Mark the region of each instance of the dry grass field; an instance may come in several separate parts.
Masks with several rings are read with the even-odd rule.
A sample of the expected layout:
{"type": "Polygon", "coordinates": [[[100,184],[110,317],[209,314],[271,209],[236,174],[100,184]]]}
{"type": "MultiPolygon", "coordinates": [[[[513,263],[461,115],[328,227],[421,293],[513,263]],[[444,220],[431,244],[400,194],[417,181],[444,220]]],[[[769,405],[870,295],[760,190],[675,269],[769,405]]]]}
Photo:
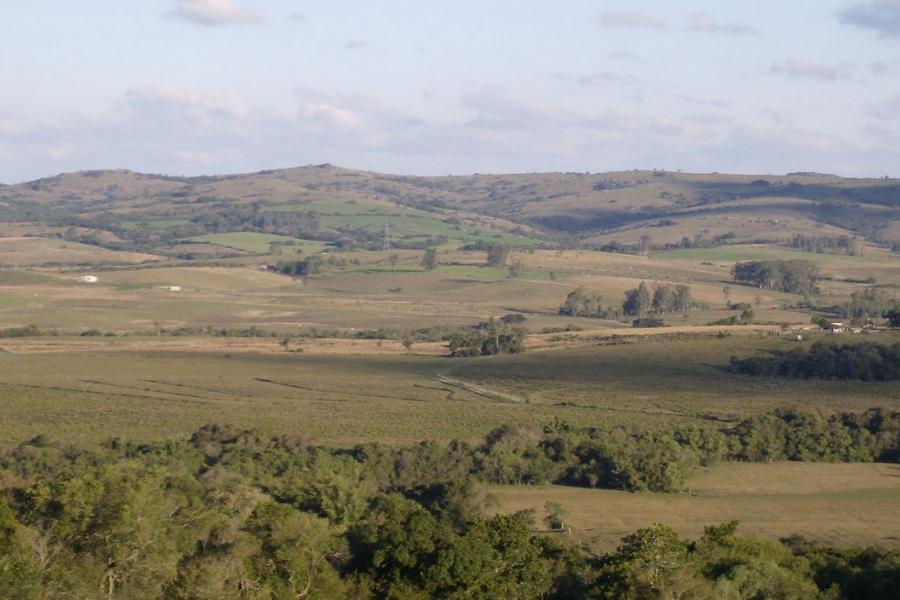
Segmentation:
{"type": "Polygon", "coordinates": [[[0,242],[0,267],[24,267],[92,265],[145,263],[160,260],[157,256],[141,253],[122,252],[65,240],[33,237],[1,237],[0,242]]]}
{"type": "Polygon", "coordinates": [[[7,447],[39,433],[70,441],[98,441],[115,435],[134,440],[186,436],[204,424],[213,422],[305,436],[316,442],[346,445],[369,441],[406,444],[426,439],[475,441],[497,426],[508,424],[542,425],[559,418],[581,425],[660,425],[734,419],[782,406],[800,406],[827,413],[883,406],[900,410],[900,384],[756,379],[735,375],[724,370],[729,356],[790,344],[777,338],[745,335],[725,338],[703,337],[644,339],[502,357],[460,360],[427,354],[441,349],[424,343],[421,354],[405,354],[398,342],[369,340],[293,340],[286,349],[275,339],[191,338],[46,338],[2,340],[0,359],[0,445],[7,447]],[[494,397],[476,394],[459,385],[437,380],[438,374],[497,393],[494,397]]]}
{"type": "Polygon", "coordinates": [[[572,534],[552,534],[599,552],[613,550],[623,536],[654,523],[665,523],[691,539],[702,535],[704,527],[738,519],[741,533],[775,540],[795,534],[839,547],[870,545],[900,549],[900,465],[874,464],[785,463],[768,464],[723,463],[700,471],[689,480],[687,492],[679,494],[632,493],[560,486],[507,486],[491,488],[501,512],[534,510],[539,523],[546,515],[545,502],[557,502],[566,510],[565,522],[572,534]]]}
{"type": "Polygon", "coordinates": [[[670,326],[697,326],[736,314],[724,307],[723,288],[729,284],[731,301],[753,303],[758,321],[774,323],[808,323],[810,313],[789,307],[802,301],[802,297],[728,283],[733,261],[754,256],[795,256],[815,260],[830,279],[822,281],[823,303],[839,303],[866,285],[852,282],[874,277],[887,293],[897,294],[900,278],[898,260],[877,251],[862,257],[839,257],[743,246],[665,253],[650,258],[588,251],[533,251],[513,254],[526,266],[523,278],[513,279],[505,269],[484,267],[484,252],[439,252],[440,268],[430,273],[420,269],[421,251],[335,253],[338,266],[328,266],[325,272],[303,281],[259,270],[260,257],[254,256],[224,260],[229,266],[205,267],[170,261],[133,268],[126,262],[149,257],[38,237],[0,241],[0,252],[7,242],[23,264],[46,264],[51,251],[65,254],[73,266],[88,255],[98,260],[108,255],[120,266],[78,270],[0,271],[0,327],[36,325],[75,333],[94,328],[122,333],[145,331],[157,327],[245,327],[253,325],[283,332],[306,328],[358,330],[380,328],[409,330],[438,325],[470,325],[511,312],[523,312],[529,317],[527,328],[532,331],[574,324],[585,329],[620,327],[622,323],[560,317],[556,312],[568,293],[580,285],[602,295],[604,304],[619,305],[625,291],[645,280],[648,284],[675,283],[690,285],[693,297],[709,308],[666,317],[670,326]],[[98,284],[77,284],[76,276],[87,273],[99,276],[98,284]],[[170,285],[181,286],[181,292],[171,294],[158,288],[170,285]],[[390,254],[398,255],[396,266],[389,263],[390,254]]]}

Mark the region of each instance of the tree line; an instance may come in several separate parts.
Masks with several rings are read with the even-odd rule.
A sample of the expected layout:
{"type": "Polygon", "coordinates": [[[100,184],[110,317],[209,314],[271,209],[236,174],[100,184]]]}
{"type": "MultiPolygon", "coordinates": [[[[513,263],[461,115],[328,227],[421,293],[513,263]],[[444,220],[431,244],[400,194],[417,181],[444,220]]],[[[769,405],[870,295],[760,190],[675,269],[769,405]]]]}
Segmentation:
{"type": "Polygon", "coordinates": [[[798,233],[794,235],[789,243],[790,247],[809,253],[828,254],[839,254],[853,256],[861,255],[861,249],[858,244],[856,239],[846,235],[834,236],[809,236],[798,233]]]}
{"type": "Polygon", "coordinates": [[[564,316],[609,319],[614,319],[626,316],[644,317],[650,313],[661,315],[673,313],[683,313],[701,306],[692,299],[690,287],[685,285],[659,284],[655,285],[652,292],[649,286],[643,280],[637,288],[626,291],[621,306],[603,306],[602,295],[589,291],[585,287],[580,286],[568,294],[558,313],[564,316]]]}
{"type": "Polygon", "coordinates": [[[767,356],[756,356],[745,358],[732,357],[730,361],[733,370],[739,373],[748,375],[778,377],[873,381],[890,381],[900,379],[900,341],[889,346],[872,342],[864,342],[852,344],[838,344],[822,341],[814,343],[808,350],[797,348],[786,352],[776,351],[767,356]]]}
{"type": "Polygon", "coordinates": [[[557,421],[536,432],[516,427],[498,428],[479,445],[423,443],[398,449],[373,443],[342,449],[310,445],[303,439],[219,426],[204,426],[185,441],[129,442],[114,439],[92,446],[70,446],[38,436],[0,456],[0,597],[20,599],[87,598],[241,599],[354,598],[586,599],[591,598],[887,598],[900,584],[900,556],[897,552],[836,550],[794,538],[781,544],[738,536],[736,522],[710,527],[698,540],[685,540],[670,528],[658,524],[625,537],[617,551],[597,556],[533,533],[535,522],[529,513],[489,516],[488,499],[477,481],[537,483],[557,472],[568,479],[656,490],[681,461],[675,447],[688,448],[700,461],[728,455],[737,460],[869,460],[875,457],[896,459],[900,414],[878,410],[826,420],[793,410],[746,419],[726,435],[700,426],[661,432],[583,429],[557,421]]]}

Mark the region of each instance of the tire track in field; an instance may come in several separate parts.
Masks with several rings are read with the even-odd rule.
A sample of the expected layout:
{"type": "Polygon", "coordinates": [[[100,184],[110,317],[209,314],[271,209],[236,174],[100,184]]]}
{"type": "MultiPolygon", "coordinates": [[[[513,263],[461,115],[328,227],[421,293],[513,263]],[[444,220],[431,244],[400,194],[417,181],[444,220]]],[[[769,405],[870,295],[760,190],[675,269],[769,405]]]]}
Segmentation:
{"type": "MultiPolygon", "coordinates": [[[[189,397],[186,399],[175,399],[158,396],[111,391],[113,392],[107,392],[82,388],[74,388],[58,386],[44,386],[32,384],[18,383],[9,383],[4,385],[26,388],[26,389],[45,390],[73,393],[78,393],[104,396],[108,397],[114,395],[126,398],[170,401],[171,402],[180,401],[193,402],[199,404],[213,404],[212,399],[204,399],[200,397],[189,397]]],[[[167,394],[167,392],[161,391],[157,392],[161,394],[167,394]]],[[[155,390],[145,390],[148,391],[157,391],[155,390]]]]}
{"type": "Polygon", "coordinates": [[[392,400],[402,400],[416,402],[428,402],[428,400],[416,397],[381,394],[376,394],[368,392],[350,392],[338,390],[328,390],[277,381],[265,378],[254,378],[255,381],[261,382],[296,390],[321,394],[330,394],[348,397],[363,398],[374,398],[392,400]]]}
{"type": "Polygon", "coordinates": [[[201,396],[194,394],[188,394],[177,392],[172,392],[164,390],[155,389],[150,387],[142,387],[111,383],[98,380],[85,379],[77,380],[83,383],[106,386],[116,388],[146,392],[153,392],[197,400],[206,400],[213,401],[216,399],[201,396]]]}

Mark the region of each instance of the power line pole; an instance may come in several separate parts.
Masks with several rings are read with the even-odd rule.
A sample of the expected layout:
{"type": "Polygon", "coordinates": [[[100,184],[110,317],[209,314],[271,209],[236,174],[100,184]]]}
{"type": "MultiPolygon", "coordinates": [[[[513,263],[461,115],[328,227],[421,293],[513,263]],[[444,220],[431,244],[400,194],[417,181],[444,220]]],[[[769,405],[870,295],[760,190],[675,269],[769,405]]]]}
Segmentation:
{"type": "Polygon", "coordinates": [[[383,249],[384,251],[390,250],[389,231],[389,222],[386,221],[385,224],[384,236],[383,249]]]}

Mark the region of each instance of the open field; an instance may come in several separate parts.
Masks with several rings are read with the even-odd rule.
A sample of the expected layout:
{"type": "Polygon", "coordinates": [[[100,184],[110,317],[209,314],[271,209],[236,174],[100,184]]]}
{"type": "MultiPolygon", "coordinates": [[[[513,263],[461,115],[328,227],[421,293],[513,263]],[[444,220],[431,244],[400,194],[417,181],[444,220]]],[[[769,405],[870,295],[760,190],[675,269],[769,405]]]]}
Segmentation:
{"type": "MultiPolygon", "coordinates": [[[[423,355],[405,355],[398,342],[370,340],[293,340],[286,349],[276,340],[213,338],[105,338],[0,340],[0,446],[9,446],[41,432],[64,440],[97,441],[114,435],[133,440],[185,436],[206,423],[215,422],[305,436],[317,442],[348,445],[368,441],[405,444],[421,440],[477,439],[501,424],[542,425],[558,418],[582,425],[704,423],[711,419],[730,420],[782,406],[800,406],[827,413],[883,406],[900,410],[900,384],[759,379],[735,375],[723,369],[732,353],[743,355],[789,343],[770,337],[738,336],[727,338],[649,340],[492,358],[462,360],[423,355]],[[486,397],[435,379],[438,374],[499,393],[495,397],[486,397]],[[498,400],[509,396],[520,402],[498,400]]],[[[421,351],[437,350],[424,343],[421,351]]]]}
{"type": "MultiPolygon", "coordinates": [[[[558,316],[558,309],[569,292],[579,286],[602,295],[604,305],[620,305],[625,291],[645,281],[650,285],[669,283],[690,285],[693,298],[706,308],[664,317],[670,327],[697,326],[739,314],[724,307],[723,288],[728,284],[730,301],[752,303],[758,321],[765,323],[809,323],[810,312],[793,307],[804,301],[801,296],[730,283],[731,255],[720,254],[718,263],[689,257],[647,257],[578,250],[558,251],[542,250],[515,252],[513,258],[524,263],[524,276],[515,280],[505,268],[486,267],[484,252],[440,251],[438,269],[426,272],[420,267],[421,251],[330,252],[324,272],[301,281],[257,269],[263,258],[249,255],[220,261],[230,266],[200,267],[194,262],[163,261],[134,268],[121,261],[147,257],[86,246],[87,252],[111,254],[120,264],[70,273],[45,269],[39,271],[7,270],[0,275],[0,328],[32,325],[71,332],[93,329],[123,333],[145,331],[151,327],[261,327],[283,333],[303,328],[352,330],[386,328],[405,331],[440,325],[469,326],[516,311],[527,315],[526,327],[531,333],[573,325],[587,329],[629,326],[630,321],[616,322],[558,316]],[[74,283],[76,274],[97,274],[100,283],[89,285],[74,283]],[[181,286],[182,292],[169,293],[156,289],[167,284],[181,286]]],[[[897,295],[900,278],[899,261],[882,254],[853,257],[801,254],[783,250],[784,254],[815,258],[829,279],[819,282],[824,294],[815,302],[828,306],[847,300],[851,294],[867,288],[863,281],[872,276],[887,293],[897,295]]],[[[48,256],[39,249],[48,245],[84,246],[58,240],[23,238],[35,244],[21,259],[43,265],[48,256]]],[[[749,247],[730,247],[727,252],[740,252],[749,247]]],[[[67,256],[79,259],[76,251],[67,256]]]]}
{"type": "Polygon", "coordinates": [[[114,251],[101,247],[57,239],[30,237],[0,237],[0,267],[15,267],[69,266],[90,264],[94,265],[113,264],[134,264],[160,260],[160,258],[150,254],[114,251]]]}
{"type": "Polygon", "coordinates": [[[327,247],[321,242],[265,233],[243,232],[234,232],[232,233],[224,233],[210,234],[194,237],[189,241],[211,244],[253,253],[258,254],[269,254],[272,243],[281,243],[283,253],[290,254],[309,254],[321,252],[327,247]]]}
{"type": "Polygon", "coordinates": [[[782,463],[764,464],[724,463],[697,473],[688,482],[689,491],[681,494],[632,493],[560,486],[514,486],[492,487],[500,512],[534,510],[539,520],[546,515],[545,502],[559,502],[568,513],[564,519],[572,534],[554,534],[565,540],[600,552],[614,550],[623,536],[654,523],[665,523],[691,539],[702,535],[704,527],[736,519],[740,521],[739,533],[775,540],[797,534],[838,547],[870,545],[900,549],[900,465],[875,464],[782,463]]]}

